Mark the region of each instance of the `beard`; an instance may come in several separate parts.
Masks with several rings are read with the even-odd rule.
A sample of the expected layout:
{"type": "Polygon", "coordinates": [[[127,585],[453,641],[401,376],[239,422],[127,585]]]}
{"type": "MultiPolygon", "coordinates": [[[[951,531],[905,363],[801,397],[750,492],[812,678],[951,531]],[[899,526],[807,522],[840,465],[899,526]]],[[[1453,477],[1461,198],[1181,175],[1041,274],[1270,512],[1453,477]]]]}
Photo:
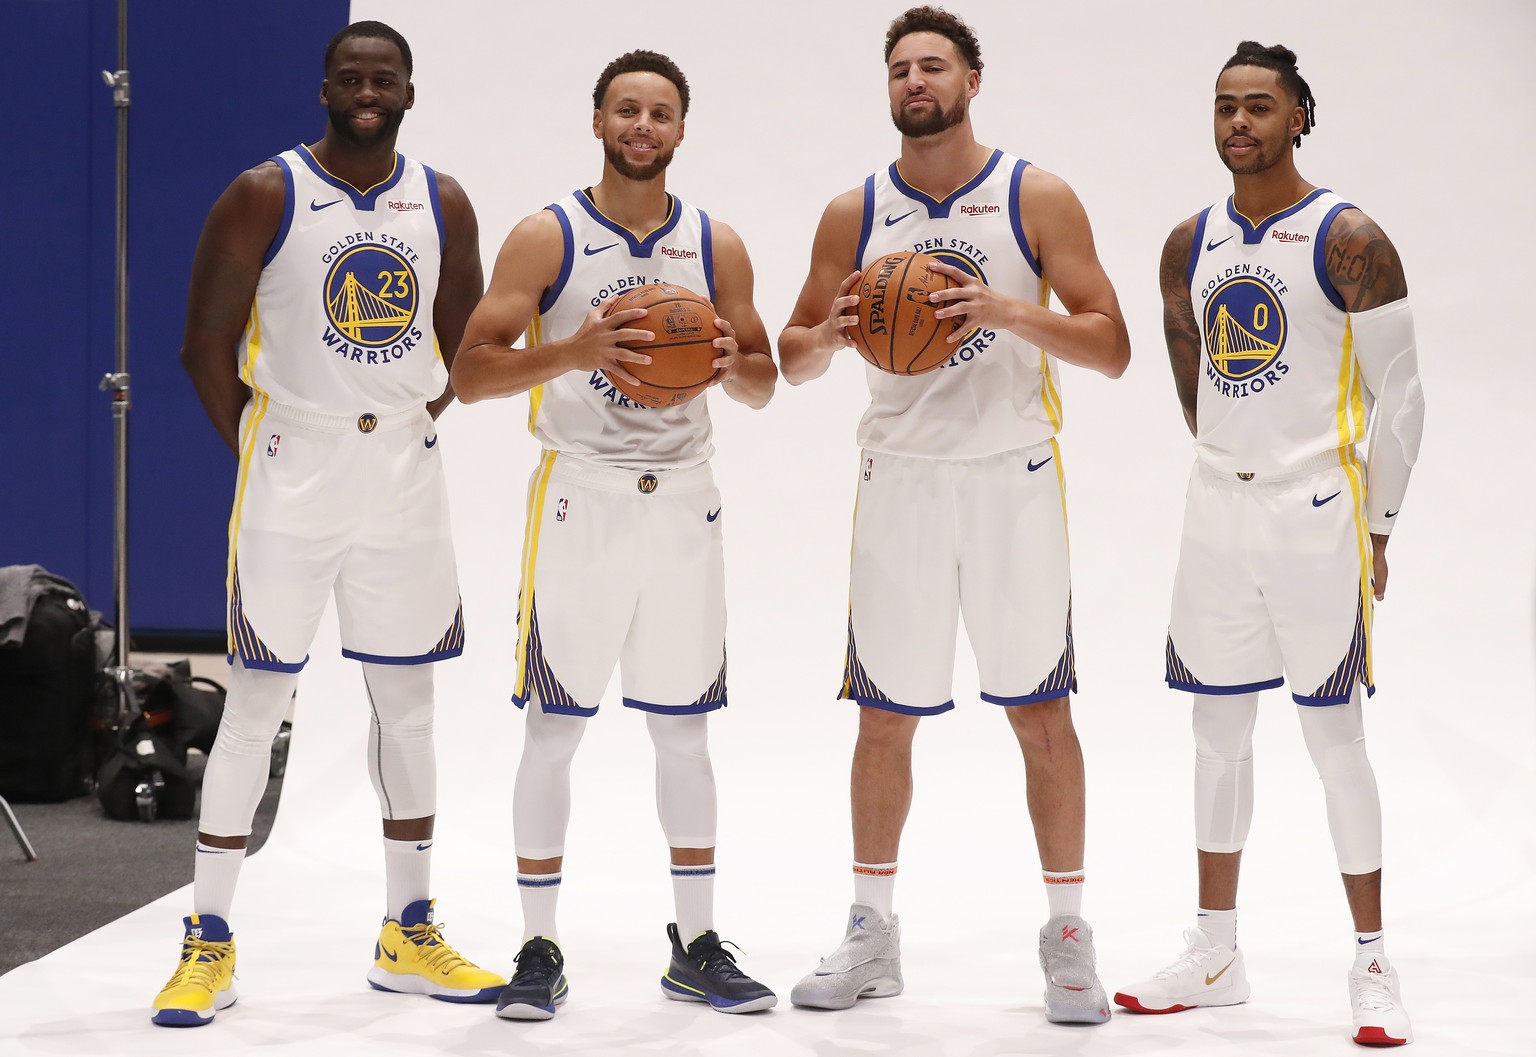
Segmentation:
{"type": "Polygon", "coordinates": [[[1237,160],[1228,155],[1223,143],[1218,143],[1218,153],[1225,166],[1235,175],[1253,175],[1267,170],[1275,165],[1283,155],[1283,150],[1269,152],[1263,143],[1258,143],[1258,148],[1254,154],[1243,160],[1237,160]]]}
{"type": "Polygon", "coordinates": [[[348,119],[351,110],[345,108],[328,107],[329,122],[332,129],[342,141],[357,147],[366,147],[393,140],[403,120],[404,109],[386,111],[384,119],[376,132],[366,134],[360,133],[353,127],[348,119]]]}
{"type": "Polygon", "coordinates": [[[604,140],[603,147],[606,160],[619,175],[627,179],[645,182],[660,177],[672,161],[675,151],[675,147],[665,150],[658,148],[655,155],[649,162],[642,164],[631,163],[624,155],[622,145],[616,141],[604,140]]]}
{"type": "Polygon", "coordinates": [[[893,122],[902,135],[911,138],[924,138],[939,134],[961,123],[967,115],[967,101],[963,96],[947,111],[937,103],[932,110],[924,114],[912,114],[903,109],[892,109],[893,122]]]}

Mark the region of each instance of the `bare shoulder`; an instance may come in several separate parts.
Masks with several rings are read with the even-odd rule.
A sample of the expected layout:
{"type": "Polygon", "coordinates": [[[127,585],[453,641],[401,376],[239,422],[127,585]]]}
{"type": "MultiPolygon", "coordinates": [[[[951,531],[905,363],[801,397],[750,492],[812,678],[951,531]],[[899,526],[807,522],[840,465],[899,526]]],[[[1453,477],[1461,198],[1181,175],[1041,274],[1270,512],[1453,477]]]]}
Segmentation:
{"type": "Polygon", "coordinates": [[[460,182],[451,175],[437,171],[436,178],[439,199],[445,207],[459,207],[466,208],[470,207],[470,201],[460,182]]]}
{"type": "Polygon", "coordinates": [[[505,247],[525,251],[551,251],[563,254],[564,230],[556,214],[549,207],[528,215],[513,228],[506,240],[505,247]]]}
{"type": "Polygon", "coordinates": [[[1081,209],[1077,195],[1063,178],[1032,163],[1024,168],[1020,181],[1020,197],[1022,209],[1027,213],[1043,217],[1058,210],[1065,205],[1081,209]]]}
{"type": "Polygon", "coordinates": [[[274,161],[268,160],[242,172],[231,183],[221,197],[239,202],[244,207],[275,206],[280,210],[284,202],[286,182],[282,170],[274,161]]]}
{"type": "Polygon", "coordinates": [[[1395,247],[1380,227],[1360,209],[1352,207],[1339,212],[1330,227],[1325,242],[1325,263],[1327,276],[1342,299],[1347,310],[1353,312],[1365,311],[1405,298],[1408,291],[1401,260],[1395,247]]]}
{"type": "Polygon", "coordinates": [[[734,228],[725,222],[711,216],[710,224],[714,250],[717,256],[723,251],[729,254],[735,254],[746,255],[746,245],[734,228]]]}
{"type": "Polygon", "coordinates": [[[864,203],[864,189],[862,185],[844,192],[833,198],[824,211],[821,224],[824,228],[830,226],[840,228],[852,227],[856,233],[862,222],[864,203]]]}

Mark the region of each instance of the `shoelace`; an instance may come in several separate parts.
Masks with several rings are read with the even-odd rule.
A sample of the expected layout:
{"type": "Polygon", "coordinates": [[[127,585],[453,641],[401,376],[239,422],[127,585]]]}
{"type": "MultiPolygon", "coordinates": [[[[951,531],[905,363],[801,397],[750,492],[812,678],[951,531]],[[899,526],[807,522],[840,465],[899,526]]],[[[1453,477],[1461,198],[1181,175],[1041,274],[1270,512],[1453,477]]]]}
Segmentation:
{"type": "MultiPolygon", "coordinates": [[[[697,941],[688,952],[689,956],[697,961],[701,971],[720,974],[730,977],[745,976],[736,965],[734,955],[725,949],[725,944],[732,941],[716,941],[712,943],[697,941]]],[[[735,943],[730,944],[739,948],[735,943]]]]}
{"type": "Polygon", "coordinates": [[[233,941],[218,942],[189,938],[185,939],[181,962],[165,987],[192,985],[209,990],[214,989],[220,966],[224,959],[234,955],[233,941]]]}
{"type": "Polygon", "coordinates": [[[1195,929],[1189,929],[1182,934],[1187,946],[1184,953],[1171,965],[1154,974],[1154,979],[1162,979],[1179,974],[1201,964],[1209,955],[1214,948],[1195,946],[1195,929]]]}
{"type": "Polygon", "coordinates": [[[407,941],[425,950],[420,958],[424,965],[445,975],[462,966],[467,966],[471,964],[444,940],[440,931],[441,926],[435,923],[425,922],[409,927],[403,927],[402,932],[407,941]]]}
{"type": "Polygon", "coordinates": [[[549,948],[537,947],[520,952],[514,959],[518,969],[514,976],[514,981],[532,982],[523,978],[532,976],[539,982],[552,981],[558,973],[558,964],[553,950],[549,948]]]}
{"type": "Polygon", "coordinates": [[[1365,973],[1353,973],[1353,979],[1359,1006],[1363,1009],[1375,1012],[1386,1012],[1396,1009],[1396,1004],[1391,993],[1388,978],[1384,975],[1365,973]]]}

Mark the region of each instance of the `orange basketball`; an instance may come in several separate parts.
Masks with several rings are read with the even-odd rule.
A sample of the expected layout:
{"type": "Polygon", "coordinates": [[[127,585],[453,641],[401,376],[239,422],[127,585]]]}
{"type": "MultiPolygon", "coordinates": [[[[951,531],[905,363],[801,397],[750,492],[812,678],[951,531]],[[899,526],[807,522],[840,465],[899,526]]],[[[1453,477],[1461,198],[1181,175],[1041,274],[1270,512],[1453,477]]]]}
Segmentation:
{"type": "Polygon", "coordinates": [[[963,325],[963,317],[937,319],[933,313],[944,306],[930,302],[927,295],[957,285],[947,275],[931,270],[928,265],[939,262],[929,254],[897,251],[872,260],[864,269],[859,288],[858,326],[851,331],[857,350],[869,362],[881,370],[900,375],[917,375],[932,371],[948,361],[956,348],[945,339],[963,325]]]}
{"type": "Polygon", "coordinates": [[[608,313],[641,308],[648,310],[647,316],[625,325],[631,329],[649,330],[656,336],[654,341],[625,342],[621,344],[652,356],[651,364],[624,363],[625,370],[644,383],[638,387],[604,371],[610,382],[633,401],[644,406],[660,408],[682,405],[709,386],[719,371],[711,365],[721,352],[711,343],[723,333],[715,326],[716,311],[710,301],[682,287],[666,283],[636,288],[618,297],[608,309],[608,313]]]}

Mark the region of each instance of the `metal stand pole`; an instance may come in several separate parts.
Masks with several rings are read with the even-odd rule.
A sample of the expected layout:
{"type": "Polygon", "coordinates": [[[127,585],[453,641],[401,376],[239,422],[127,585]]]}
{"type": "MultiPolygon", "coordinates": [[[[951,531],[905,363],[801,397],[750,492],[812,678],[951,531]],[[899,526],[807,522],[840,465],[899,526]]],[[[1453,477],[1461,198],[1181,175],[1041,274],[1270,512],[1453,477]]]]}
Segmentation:
{"type": "Polygon", "coordinates": [[[0,795],[0,814],[3,814],[9,826],[22,850],[27,861],[32,862],[38,861],[38,856],[14,814],[8,802],[4,797],[0,795]]]}

